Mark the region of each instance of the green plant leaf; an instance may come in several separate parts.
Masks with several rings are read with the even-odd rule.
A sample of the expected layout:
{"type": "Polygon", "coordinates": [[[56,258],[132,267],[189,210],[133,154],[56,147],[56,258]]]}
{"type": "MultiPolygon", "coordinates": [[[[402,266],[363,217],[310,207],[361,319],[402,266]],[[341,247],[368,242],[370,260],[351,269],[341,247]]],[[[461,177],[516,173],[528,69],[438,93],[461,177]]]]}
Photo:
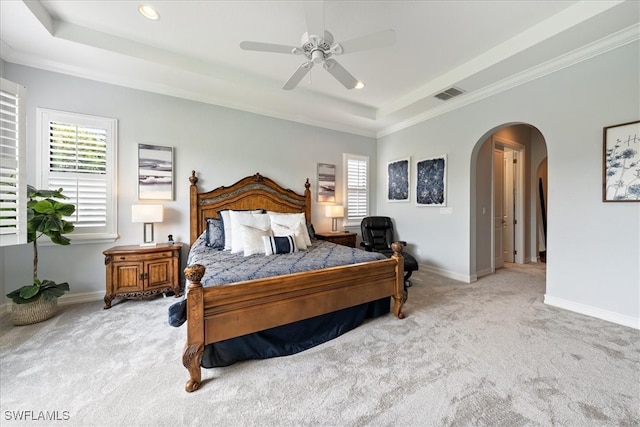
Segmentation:
{"type": "Polygon", "coordinates": [[[65,203],[56,202],[54,205],[55,212],[63,216],[69,216],[73,214],[75,210],[75,206],[71,204],[65,203]]]}
{"type": "Polygon", "coordinates": [[[29,299],[35,296],[39,293],[41,287],[35,284],[29,286],[25,286],[20,289],[19,296],[24,299],[29,299]]]}
{"type": "Polygon", "coordinates": [[[45,199],[46,200],[41,200],[36,203],[32,208],[35,212],[45,214],[55,214],[55,210],[52,201],[45,199]]]}

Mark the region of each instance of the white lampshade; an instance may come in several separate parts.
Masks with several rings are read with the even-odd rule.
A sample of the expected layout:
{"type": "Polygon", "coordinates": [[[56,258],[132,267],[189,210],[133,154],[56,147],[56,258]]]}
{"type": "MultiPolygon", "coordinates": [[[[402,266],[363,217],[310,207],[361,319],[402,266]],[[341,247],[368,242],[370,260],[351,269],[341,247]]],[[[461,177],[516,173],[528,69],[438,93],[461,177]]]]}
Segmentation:
{"type": "Polygon", "coordinates": [[[163,205],[157,204],[133,204],[132,207],[132,222],[145,223],[155,223],[163,221],[163,205]]]}
{"type": "Polygon", "coordinates": [[[325,207],[325,213],[326,217],[332,218],[332,232],[338,232],[337,227],[337,219],[344,217],[344,207],[341,205],[330,205],[325,207]]]}
{"type": "Polygon", "coordinates": [[[340,218],[344,217],[344,206],[340,205],[329,205],[331,206],[326,206],[325,211],[326,218],[327,217],[336,218],[340,218]]]}
{"type": "Polygon", "coordinates": [[[163,205],[157,204],[134,204],[132,207],[132,222],[137,223],[144,223],[143,230],[143,242],[140,246],[155,246],[154,237],[154,223],[163,221],[163,205]]]}

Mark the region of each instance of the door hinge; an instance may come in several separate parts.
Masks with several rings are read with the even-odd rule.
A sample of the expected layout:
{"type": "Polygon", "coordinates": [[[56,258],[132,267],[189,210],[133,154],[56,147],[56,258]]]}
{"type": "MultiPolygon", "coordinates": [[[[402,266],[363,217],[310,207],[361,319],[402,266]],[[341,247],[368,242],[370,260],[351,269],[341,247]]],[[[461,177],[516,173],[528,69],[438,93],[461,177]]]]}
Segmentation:
{"type": "Polygon", "coordinates": [[[517,163],[517,159],[515,157],[513,160],[514,165],[515,164],[517,163]]]}
{"type": "Polygon", "coordinates": [[[514,224],[517,224],[517,219],[514,219],[514,224]]]}
{"type": "Polygon", "coordinates": [[[514,250],[514,255],[517,255],[517,250],[514,250]]]}

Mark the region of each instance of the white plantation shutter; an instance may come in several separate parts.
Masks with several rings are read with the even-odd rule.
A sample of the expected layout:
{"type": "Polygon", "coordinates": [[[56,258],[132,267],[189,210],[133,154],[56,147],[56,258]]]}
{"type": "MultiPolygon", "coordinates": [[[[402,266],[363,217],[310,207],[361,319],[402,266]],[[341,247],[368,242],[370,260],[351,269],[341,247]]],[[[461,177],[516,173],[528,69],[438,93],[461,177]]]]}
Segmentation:
{"type": "Polygon", "coordinates": [[[368,157],[344,154],[345,161],[346,177],[346,210],[347,222],[360,222],[362,218],[368,216],[368,157]]]}
{"type": "Polygon", "coordinates": [[[4,79],[0,79],[0,246],[4,246],[27,243],[26,210],[26,120],[24,100],[25,94],[25,88],[4,79]]]}
{"type": "Polygon", "coordinates": [[[115,144],[116,120],[48,110],[38,109],[42,139],[42,187],[52,190],[62,188],[64,193],[76,208],[73,216],[68,218],[76,227],[71,236],[72,240],[115,238],[116,211],[115,206],[115,144]]]}

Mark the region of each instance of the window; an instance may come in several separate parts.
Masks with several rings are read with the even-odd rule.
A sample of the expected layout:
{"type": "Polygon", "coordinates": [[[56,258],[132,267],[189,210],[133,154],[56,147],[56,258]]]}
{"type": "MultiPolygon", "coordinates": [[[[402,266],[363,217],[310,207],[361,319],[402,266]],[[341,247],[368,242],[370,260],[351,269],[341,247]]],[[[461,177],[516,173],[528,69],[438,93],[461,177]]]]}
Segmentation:
{"type": "Polygon", "coordinates": [[[368,157],[349,154],[344,154],[344,162],[346,182],[346,187],[345,191],[346,197],[346,219],[347,225],[359,225],[362,219],[367,216],[369,212],[368,199],[368,157]]]}
{"type": "Polygon", "coordinates": [[[40,175],[40,188],[56,189],[63,188],[63,193],[70,198],[69,202],[75,205],[76,209],[70,221],[76,226],[71,236],[73,241],[112,241],[117,237],[116,222],[116,153],[117,121],[113,119],[42,109],[37,109],[39,137],[38,144],[40,164],[38,171],[40,175]]]}
{"type": "Polygon", "coordinates": [[[26,192],[27,188],[26,179],[26,139],[25,88],[0,77],[0,246],[27,243],[26,208],[26,192]]]}

